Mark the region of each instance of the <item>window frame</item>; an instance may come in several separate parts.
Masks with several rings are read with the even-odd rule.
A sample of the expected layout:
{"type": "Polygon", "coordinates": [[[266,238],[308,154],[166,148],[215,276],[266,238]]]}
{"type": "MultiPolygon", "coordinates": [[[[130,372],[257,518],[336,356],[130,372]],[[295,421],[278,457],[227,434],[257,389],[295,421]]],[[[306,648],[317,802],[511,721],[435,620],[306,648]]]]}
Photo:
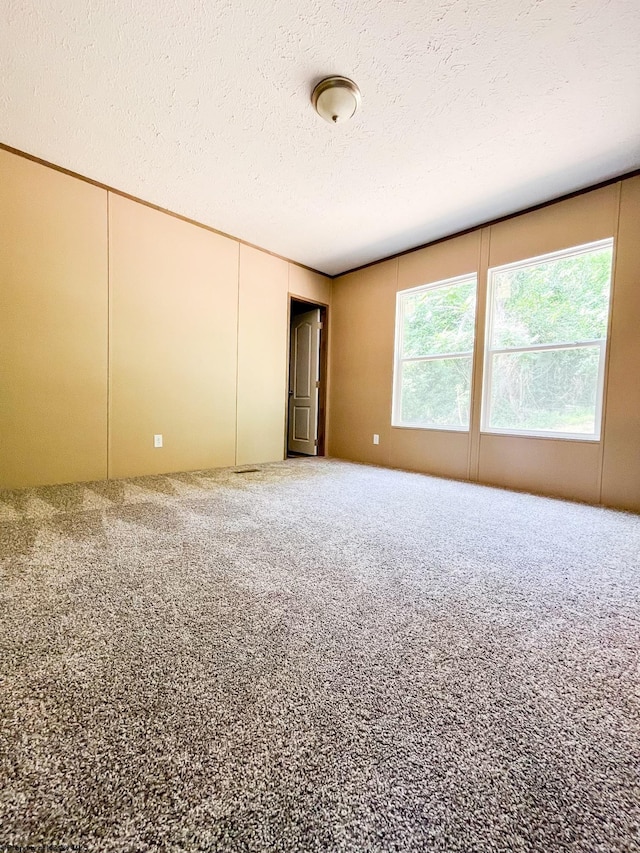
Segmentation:
{"type": "Polygon", "coordinates": [[[397,291],[396,296],[396,311],[391,423],[392,428],[407,429],[428,430],[444,432],[469,433],[472,421],[474,368],[477,343],[478,299],[478,275],[476,270],[465,274],[397,291]],[[474,332],[472,347],[470,351],[421,356],[403,357],[402,352],[404,337],[404,297],[413,294],[457,285],[464,283],[473,283],[475,288],[474,332]],[[401,415],[402,391],[402,368],[404,363],[443,360],[452,358],[471,358],[471,366],[469,405],[469,422],[467,426],[419,424],[410,424],[402,422],[401,415]]]}
{"type": "Polygon", "coordinates": [[[574,441],[597,443],[601,441],[604,404],[604,386],[610,327],[613,290],[614,238],[611,237],[489,268],[487,272],[487,288],[482,398],[481,405],[480,432],[486,434],[574,441]],[[505,270],[513,271],[551,261],[569,258],[606,248],[611,249],[611,263],[607,309],[607,324],[604,338],[585,340],[573,343],[536,344],[522,347],[491,347],[494,315],[495,274],[505,270]],[[532,352],[545,352],[588,347],[599,346],[600,351],[596,392],[594,426],[594,433],[574,433],[540,429],[534,430],[490,427],[489,422],[490,417],[493,365],[493,355],[532,352]]]}

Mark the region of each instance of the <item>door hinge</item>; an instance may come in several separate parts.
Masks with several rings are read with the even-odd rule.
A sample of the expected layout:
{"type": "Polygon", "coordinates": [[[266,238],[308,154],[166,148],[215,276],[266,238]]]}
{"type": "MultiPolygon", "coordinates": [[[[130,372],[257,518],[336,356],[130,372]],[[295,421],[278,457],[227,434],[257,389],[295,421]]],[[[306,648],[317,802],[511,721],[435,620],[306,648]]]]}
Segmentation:
{"type": "Polygon", "coordinates": [[[317,380],[315,384],[316,389],[319,389],[320,387],[320,380],[317,380]]]}
{"type": "Polygon", "coordinates": [[[323,323],[318,323],[317,325],[317,329],[320,330],[324,329],[323,328],[323,323]]]}

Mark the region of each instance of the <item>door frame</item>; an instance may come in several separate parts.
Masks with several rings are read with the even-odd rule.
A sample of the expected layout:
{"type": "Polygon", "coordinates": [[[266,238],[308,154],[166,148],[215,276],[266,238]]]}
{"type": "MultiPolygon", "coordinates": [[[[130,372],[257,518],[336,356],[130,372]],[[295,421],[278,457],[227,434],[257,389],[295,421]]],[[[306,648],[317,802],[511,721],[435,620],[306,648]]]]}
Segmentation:
{"type": "Polygon", "coordinates": [[[288,349],[287,362],[286,398],[285,403],[286,409],[284,444],[284,458],[288,458],[289,404],[289,388],[291,364],[291,335],[292,301],[306,304],[309,310],[316,308],[320,310],[320,321],[321,325],[319,363],[319,386],[318,403],[317,456],[326,456],[326,418],[327,396],[328,356],[328,320],[329,306],[325,303],[320,302],[288,292],[288,301],[287,344],[288,349]]]}

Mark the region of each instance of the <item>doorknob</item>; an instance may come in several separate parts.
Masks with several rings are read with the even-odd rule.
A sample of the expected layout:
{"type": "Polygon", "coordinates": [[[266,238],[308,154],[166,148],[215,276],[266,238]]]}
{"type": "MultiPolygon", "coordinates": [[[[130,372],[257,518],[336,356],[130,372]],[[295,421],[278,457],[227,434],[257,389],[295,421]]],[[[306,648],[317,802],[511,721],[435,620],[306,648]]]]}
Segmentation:
{"type": "Polygon", "coordinates": [[[288,392],[289,396],[293,396],[294,393],[293,390],[289,390],[288,392]]]}

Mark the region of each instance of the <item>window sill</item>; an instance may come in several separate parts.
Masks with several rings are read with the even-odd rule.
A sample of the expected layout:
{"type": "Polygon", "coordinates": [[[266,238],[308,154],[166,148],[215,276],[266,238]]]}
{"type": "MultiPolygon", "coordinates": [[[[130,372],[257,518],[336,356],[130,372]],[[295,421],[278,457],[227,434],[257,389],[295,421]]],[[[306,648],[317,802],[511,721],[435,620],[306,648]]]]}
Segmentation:
{"type": "Polygon", "coordinates": [[[451,427],[453,426],[446,427],[421,425],[395,424],[391,424],[392,429],[417,430],[434,432],[443,432],[461,434],[459,433],[467,434],[470,432],[469,427],[451,427]]]}
{"type": "Polygon", "coordinates": [[[480,435],[488,435],[521,438],[531,438],[558,441],[568,441],[582,443],[599,444],[601,440],[600,436],[586,435],[575,433],[556,433],[529,431],[524,431],[493,429],[480,429],[480,435]]]}

